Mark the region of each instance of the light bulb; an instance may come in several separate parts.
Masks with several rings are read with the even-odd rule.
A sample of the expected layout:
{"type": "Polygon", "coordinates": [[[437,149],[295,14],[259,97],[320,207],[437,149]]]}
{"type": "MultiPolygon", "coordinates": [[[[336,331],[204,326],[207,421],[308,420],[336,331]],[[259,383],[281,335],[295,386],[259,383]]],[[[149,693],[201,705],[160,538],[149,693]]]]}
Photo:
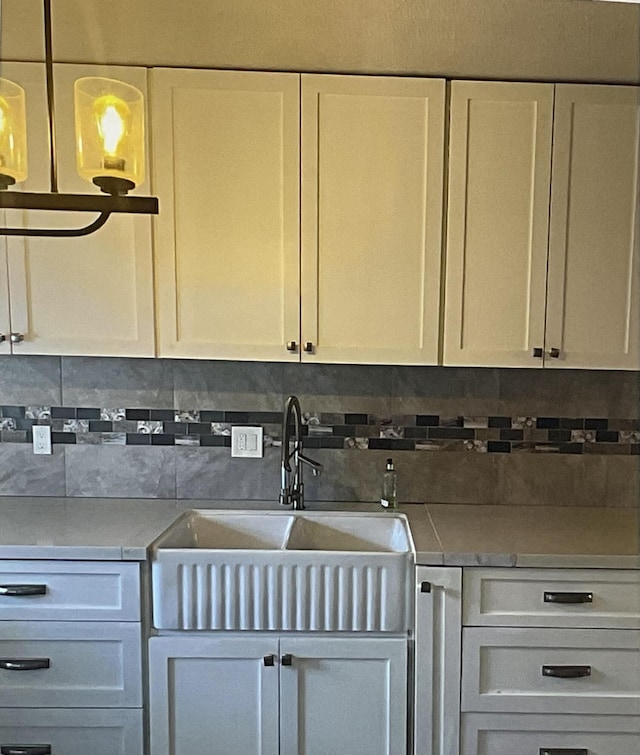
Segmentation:
{"type": "Polygon", "coordinates": [[[130,110],[124,101],[113,95],[105,95],[95,100],[94,108],[99,134],[102,141],[104,155],[108,160],[109,166],[105,162],[105,167],[125,169],[124,160],[116,160],[118,150],[123,139],[129,132],[130,110]]]}
{"type": "Polygon", "coordinates": [[[85,77],[75,80],[74,87],[77,167],[81,176],[99,187],[103,191],[110,194],[125,194],[144,181],[144,100],[141,92],[129,84],[112,79],[97,77],[85,77]]]}
{"type": "Polygon", "coordinates": [[[4,138],[7,125],[8,116],[8,112],[7,112],[9,108],[8,104],[4,98],[0,96],[0,141],[4,138]]]}
{"type": "Polygon", "coordinates": [[[8,145],[6,144],[7,140],[7,124],[10,119],[9,108],[8,104],[4,98],[0,97],[0,169],[6,165],[5,153],[6,153],[8,145]]]}
{"type": "Polygon", "coordinates": [[[15,183],[23,181],[27,178],[26,148],[26,118],[24,89],[5,79],[0,79],[0,190],[4,190],[15,183]]]}

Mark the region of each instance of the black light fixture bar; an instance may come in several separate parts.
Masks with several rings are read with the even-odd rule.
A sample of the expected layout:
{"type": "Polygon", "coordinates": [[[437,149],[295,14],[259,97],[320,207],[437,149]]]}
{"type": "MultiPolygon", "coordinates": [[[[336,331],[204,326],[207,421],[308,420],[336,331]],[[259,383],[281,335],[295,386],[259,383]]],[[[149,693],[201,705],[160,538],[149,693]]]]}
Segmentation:
{"type": "Polygon", "coordinates": [[[53,73],[52,23],[51,18],[51,7],[50,0],[44,0],[44,24],[45,46],[46,84],[49,133],[50,161],[50,189],[52,193],[58,193],[57,178],[57,166],[56,143],[55,120],[55,107],[53,73]]]}
{"type": "Polygon", "coordinates": [[[55,116],[51,8],[51,0],[43,0],[45,49],[46,85],[50,156],[50,193],[0,190],[0,209],[89,212],[100,213],[96,219],[84,227],[67,229],[11,228],[0,227],[0,236],[47,237],[77,237],[90,234],[102,227],[113,213],[144,214],[158,214],[158,198],[151,196],[132,196],[118,193],[119,187],[114,183],[113,193],[101,194],[70,194],[58,192],[57,179],[57,163],[55,133],[55,116]]]}
{"type": "Polygon", "coordinates": [[[5,191],[0,193],[0,209],[45,210],[56,211],[93,212],[158,214],[158,199],[154,197],[122,195],[76,194],[5,191]]]}

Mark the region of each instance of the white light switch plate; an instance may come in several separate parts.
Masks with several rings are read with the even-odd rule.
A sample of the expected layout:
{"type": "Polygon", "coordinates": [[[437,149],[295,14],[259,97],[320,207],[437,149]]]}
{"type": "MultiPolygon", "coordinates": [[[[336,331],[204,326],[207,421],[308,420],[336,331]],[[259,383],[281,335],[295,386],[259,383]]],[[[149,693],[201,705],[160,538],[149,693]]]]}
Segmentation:
{"type": "Polygon", "coordinates": [[[51,437],[51,427],[47,425],[35,425],[32,427],[33,443],[33,450],[34,454],[52,454],[51,437]]]}
{"type": "Polygon", "coordinates": [[[243,458],[263,458],[263,427],[253,427],[233,426],[231,430],[231,456],[243,458]]]}

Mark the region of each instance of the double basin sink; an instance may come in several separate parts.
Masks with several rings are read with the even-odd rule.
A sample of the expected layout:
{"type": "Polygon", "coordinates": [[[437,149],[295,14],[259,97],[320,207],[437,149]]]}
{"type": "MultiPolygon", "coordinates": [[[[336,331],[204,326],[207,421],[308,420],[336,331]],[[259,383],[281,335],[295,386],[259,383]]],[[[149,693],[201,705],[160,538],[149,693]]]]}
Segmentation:
{"type": "Polygon", "coordinates": [[[186,512],[151,546],[154,627],[167,630],[296,631],[405,632],[410,623],[410,596],[415,550],[405,516],[391,513],[311,512],[262,512],[194,510],[186,512]]]}

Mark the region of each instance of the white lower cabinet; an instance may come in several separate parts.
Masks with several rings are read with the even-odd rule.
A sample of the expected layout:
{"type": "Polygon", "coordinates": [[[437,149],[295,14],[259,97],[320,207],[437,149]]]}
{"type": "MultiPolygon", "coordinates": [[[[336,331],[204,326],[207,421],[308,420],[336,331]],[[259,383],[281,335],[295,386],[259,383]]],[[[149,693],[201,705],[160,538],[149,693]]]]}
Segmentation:
{"type": "Polygon", "coordinates": [[[415,657],[413,720],[413,752],[417,755],[459,755],[460,692],[462,573],[460,568],[418,566],[416,570],[415,627],[414,643],[415,657]]]}
{"type": "Polygon", "coordinates": [[[640,750],[640,717],[598,716],[536,715],[531,714],[519,715],[497,714],[491,715],[467,714],[463,718],[461,755],[636,755],[640,750]]]}
{"type": "Polygon", "coordinates": [[[140,565],[136,563],[81,561],[0,560],[0,755],[143,755],[142,632],[140,597],[140,565]]]}
{"type": "Polygon", "coordinates": [[[631,570],[513,569],[468,568],[463,572],[463,593],[461,754],[469,755],[637,755],[640,750],[640,634],[637,629],[640,572],[631,570]]]}
{"type": "Polygon", "coordinates": [[[2,622],[0,634],[0,707],[87,707],[142,707],[141,675],[141,637],[139,624],[112,622],[17,622],[2,622]]]}
{"type": "Polygon", "coordinates": [[[524,713],[610,714],[631,715],[640,712],[640,639],[637,632],[624,630],[526,629],[519,628],[465,628],[463,632],[464,659],[462,704],[463,710],[524,713]]]}
{"type": "Polygon", "coordinates": [[[150,638],[149,652],[150,690],[150,751],[155,755],[189,755],[204,748],[209,755],[381,755],[406,755],[407,706],[407,638],[331,637],[272,635],[211,635],[201,636],[167,636],[150,638]]]}
{"type": "Polygon", "coordinates": [[[22,755],[106,755],[126,755],[141,754],[143,750],[142,737],[142,709],[118,710],[80,709],[13,709],[0,711],[0,753],[22,755]]]}

